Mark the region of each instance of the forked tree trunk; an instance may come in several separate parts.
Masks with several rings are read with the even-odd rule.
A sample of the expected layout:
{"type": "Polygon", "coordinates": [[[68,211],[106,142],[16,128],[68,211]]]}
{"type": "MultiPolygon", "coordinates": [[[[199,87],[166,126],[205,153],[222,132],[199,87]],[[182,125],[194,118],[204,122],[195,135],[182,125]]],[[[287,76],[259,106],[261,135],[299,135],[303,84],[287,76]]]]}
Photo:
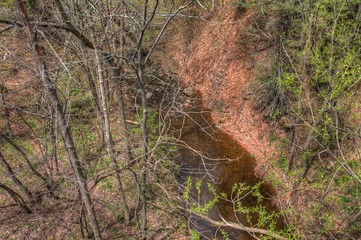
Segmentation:
{"type": "Polygon", "coordinates": [[[1,183],[0,184],[0,189],[1,189],[5,190],[18,206],[27,213],[29,214],[32,213],[31,209],[27,206],[23,198],[17,193],[5,185],[1,183]]]}
{"type": "MultiPolygon", "coordinates": [[[[7,136],[3,135],[0,134],[0,138],[4,139],[7,143],[8,143],[22,155],[28,167],[34,175],[41,179],[49,192],[51,196],[57,199],[58,197],[54,194],[53,183],[52,179],[47,176],[45,176],[38,171],[31,162],[30,159],[23,149],[10,139],[7,136]]],[[[56,146],[54,143],[53,146],[56,146]]],[[[59,172],[58,168],[57,171],[58,172],[59,172]]]]}
{"type": "Polygon", "coordinates": [[[19,146],[9,138],[7,136],[3,135],[0,134],[0,138],[1,138],[4,140],[19,152],[23,157],[24,158],[27,165],[30,170],[45,183],[47,183],[47,178],[44,176],[38,171],[36,169],[31,162],[27,154],[22,150],[20,146],[19,146]]]}
{"type": "Polygon", "coordinates": [[[30,200],[31,200],[33,196],[29,189],[17,178],[14,172],[11,167],[5,159],[1,152],[0,153],[0,162],[3,167],[4,167],[6,172],[12,180],[17,187],[25,194],[29,201],[30,200]]]}
{"type": "Polygon", "coordinates": [[[36,41],[34,33],[29,21],[24,3],[20,0],[16,0],[16,4],[20,15],[26,27],[30,45],[33,57],[36,62],[40,76],[43,82],[44,87],[48,93],[56,109],[59,128],[61,132],[64,144],[65,145],[69,160],[71,164],[76,177],[77,182],[81,193],[82,199],[86,208],[90,222],[91,224],[95,239],[98,240],[102,239],[100,230],[89,192],[88,191],[85,178],[84,178],[79,159],[77,155],[70,130],[68,127],[62,107],[61,103],[58,97],[56,87],[51,81],[47,73],[45,63],[39,46],[36,41]]]}

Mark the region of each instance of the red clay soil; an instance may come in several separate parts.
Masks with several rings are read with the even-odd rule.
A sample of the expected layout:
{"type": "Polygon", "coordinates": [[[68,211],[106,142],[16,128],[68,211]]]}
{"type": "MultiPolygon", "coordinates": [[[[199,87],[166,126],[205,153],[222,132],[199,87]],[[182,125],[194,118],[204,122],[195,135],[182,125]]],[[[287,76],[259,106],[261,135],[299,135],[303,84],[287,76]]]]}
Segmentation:
{"type": "MultiPolygon", "coordinates": [[[[211,110],[213,119],[221,130],[232,135],[245,148],[256,157],[259,164],[264,163],[265,158],[277,153],[276,149],[270,142],[270,135],[282,135],[281,131],[276,129],[263,120],[261,113],[255,110],[254,105],[255,94],[251,90],[250,85],[256,76],[269,69],[270,63],[273,58],[272,48],[266,46],[268,42],[246,35],[253,14],[252,10],[241,10],[234,7],[227,6],[219,9],[206,19],[194,21],[188,32],[182,35],[183,30],[173,35],[175,45],[168,45],[166,51],[179,66],[178,74],[185,88],[201,92],[203,101],[207,109],[211,110]],[[186,44],[187,38],[187,33],[192,37],[186,44]]],[[[176,25],[175,29],[181,26],[181,22],[176,25]]],[[[263,175],[259,168],[257,173],[263,175]]]]}

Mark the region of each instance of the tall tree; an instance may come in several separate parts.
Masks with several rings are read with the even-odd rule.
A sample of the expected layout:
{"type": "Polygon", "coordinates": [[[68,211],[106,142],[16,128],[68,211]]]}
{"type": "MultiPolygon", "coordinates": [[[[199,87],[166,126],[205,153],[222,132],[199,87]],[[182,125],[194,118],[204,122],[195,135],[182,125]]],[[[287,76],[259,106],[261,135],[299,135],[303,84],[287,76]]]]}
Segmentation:
{"type": "Polygon", "coordinates": [[[55,85],[51,80],[48,74],[48,70],[45,63],[41,49],[38,43],[33,29],[30,23],[25,6],[22,0],[16,0],[16,4],[19,14],[26,29],[28,40],[33,56],[38,68],[39,73],[45,89],[49,95],[56,109],[59,126],[67,153],[68,153],[68,158],[72,166],[81,193],[82,199],[86,208],[95,239],[98,240],[102,239],[101,233],[88,189],[86,184],[86,180],[83,174],[80,162],[73,141],[71,133],[66,121],[62,106],[57,93],[57,89],[55,85]]]}

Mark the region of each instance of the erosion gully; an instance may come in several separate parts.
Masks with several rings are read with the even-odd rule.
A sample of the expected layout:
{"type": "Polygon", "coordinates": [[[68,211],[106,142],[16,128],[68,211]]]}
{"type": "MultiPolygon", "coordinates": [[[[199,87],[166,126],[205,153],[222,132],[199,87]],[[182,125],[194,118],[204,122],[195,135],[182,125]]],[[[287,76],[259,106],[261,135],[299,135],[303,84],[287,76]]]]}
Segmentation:
{"type": "MultiPolygon", "coordinates": [[[[256,177],[254,169],[256,165],[256,161],[254,157],[241,146],[237,142],[232,136],[221,131],[213,125],[215,125],[211,120],[210,112],[202,110],[202,104],[200,103],[189,110],[188,114],[178,117],[173,120],[173,127],[178,130],[175,135],[184,146],[179,147],[178,153],[174,161],[180,166],[179,173],[179,183],[183,187],[189,175],[193,180],[193,184],[198,179],[202,180],[200,197],[194,187],[191,193],[191,197],[197,201],[205,203],[213,199],[213,195],[208,189],[207,183],[212,183],[218,192],[225,192],[229,197],[232,190],[232,186],[237,183],[244,183],[249,186],[253,186],[263,180],[256,177]]],[[[232,203],[225,201],[220,201],[208,212],[208,217],[218,221],[224,220],[235,222],[239,221],[246,226],[251,226],[241,214],[235,214],[232,203]]],[[[201,234],[201,239],[222,239],[222,235],[218,228],[195,216],[189,215],[189,222],[191,227],[201,234]]],[[[263,183],[259,190],[266,199],[262,203],[269,212],[278,210],[272,204],[270,199],[274,192],[272,188],[269,184],[263,183]]],[[[242,240],[254,239],[249,233],[228,228],[226,231],[231,239],[242,240]]],[[[242,199],[242,206],[252,207],[257,204],[257,199],[249,194],[242,199]]],[[[280,218],[277,222],[277,228],[282,228],[283,224],[280,218]]],[[[258,218],[254,215],[254,219],[258,218]]]]}

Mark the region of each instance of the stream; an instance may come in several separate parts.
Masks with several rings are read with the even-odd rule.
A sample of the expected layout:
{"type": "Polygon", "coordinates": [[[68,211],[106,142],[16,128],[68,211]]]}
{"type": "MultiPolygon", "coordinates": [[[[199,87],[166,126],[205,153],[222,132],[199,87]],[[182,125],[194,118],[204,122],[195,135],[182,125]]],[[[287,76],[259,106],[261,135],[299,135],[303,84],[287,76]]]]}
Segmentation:
{"type": "MultiPolygon", "coordinates": [[[[254,169],[256,165],[255,159],[229,135],[222,132],[214,126],[211,120],[210,113],[202,110],[202,106],[197,106],[192,109],[189,114],[175,119],[173,124],[175,129],[179,130],[175,136],[186,146],[181,146],[178,151],[175,161],[180,166],[179,173],[179,182],[181,186],[184,186],[189,176],[192,178],[193,185],[198,180],[202,180],[200,195],[197,194],[197,190],[193,189],[190,193],[191,197],[197,201],[203,204],[213,199],[213,194],[208,190],[207,183],[211,183],[215,188],[217,192],[225,192],[229,197],[234,183],[244,183],[249,186],[253,186],[262,180],[255,176],[254,169]]],[[[237,218],[244,225],[249,226],[244,216],[234,213],[234,208],[231,203],[221,200],[208,212],[208,216],[214,220],[221,221],[220,216],[228,221],[236,222],[237,218]]],[[[222,239],[222,235],[218,228],[195,216],[189,216],[190,227],[200,233],[202,239],[222,239]]],[[[238,230],[226,229],[230,239],[240,240],[254,239],[250,234],[238,230]]],[[[243,206],[251,207],[256,205],[257,199],[249,194],[241,200],[243,206]]],[[[261,184],[260,191],[265,198],[272,196],[274,191],[268,184],[261,184]]],[[[267,211],[278,211],[272,205],[270,200],[266,200],[261,203],[266,207],[267,211]]],[[[278,220],[277,227],[282,227],[282,222],[278,220]]]]}

